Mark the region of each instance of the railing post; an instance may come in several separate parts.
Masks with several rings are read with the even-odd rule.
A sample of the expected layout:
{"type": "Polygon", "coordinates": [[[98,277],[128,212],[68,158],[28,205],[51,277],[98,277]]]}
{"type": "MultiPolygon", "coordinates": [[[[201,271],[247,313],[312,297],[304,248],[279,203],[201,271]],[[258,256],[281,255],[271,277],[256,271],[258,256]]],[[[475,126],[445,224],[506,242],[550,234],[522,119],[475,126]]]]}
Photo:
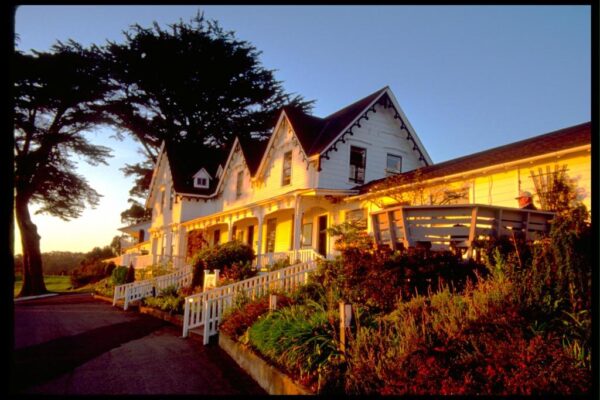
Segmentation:
{"type": "Polygon", "coordinates": [[[272,311],[273,311],[277,309],[277,295],[271,294],[269,297],[269,310],[272,311]]]}
{"type": "Polygon", "coordinates": [[[350,327],[351,322],[352,318],[352,308],[351,304],[347,304],[343,301],[339,303],[340,311],[339,309],[340,315],[340,351],[344,354],[346,351],[346,334],[350,327]]]}
{"type": "Polygon", "coordinates": [[[184,307],[183,330],[182,338],[186,338],[188,335],[189,324],[190,314],[190,305],[193,301],[193,299],[192,298],[188,299],[186,297],[184,307]]]}
{"type": "Polygon", "coordinates": [[[209,304],[210,300],[208,297],[203,303],[203,307],[202,316],[204,321],[203,332],[203,344],[206,345],[209,343],[210,329],[210,321],[211,317],[209,311],[209,304]]]}

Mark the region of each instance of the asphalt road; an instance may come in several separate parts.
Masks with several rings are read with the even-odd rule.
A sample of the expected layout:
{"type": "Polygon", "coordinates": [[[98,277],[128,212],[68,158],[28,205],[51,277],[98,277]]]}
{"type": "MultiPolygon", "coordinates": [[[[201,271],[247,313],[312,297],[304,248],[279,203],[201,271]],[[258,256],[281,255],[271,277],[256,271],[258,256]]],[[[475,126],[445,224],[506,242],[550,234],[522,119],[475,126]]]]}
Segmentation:
{"type": "Polygon", "coordinates": [[[197,341],[180,338],[181,330],[161,320],[131,312],[126,312],[93,298],[90,294],[64,295],[15,303],[15,346],[12,388],[15,393],[65,395],[150,394],[243,395],[262,395],[267,394],[231,358],[216,345],[204,346],[197,341]]]}

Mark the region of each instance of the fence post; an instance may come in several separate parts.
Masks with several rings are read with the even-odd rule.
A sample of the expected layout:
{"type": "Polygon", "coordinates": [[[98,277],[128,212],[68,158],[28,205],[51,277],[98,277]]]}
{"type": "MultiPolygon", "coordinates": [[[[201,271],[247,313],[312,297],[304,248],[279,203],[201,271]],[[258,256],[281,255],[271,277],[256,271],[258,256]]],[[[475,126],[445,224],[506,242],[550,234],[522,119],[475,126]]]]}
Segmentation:
{"type": "Polygon", "coordinates": [[[346,336],[347,330],[349,330],[352,318],[352,305],[344,303],[343,301],[339,303],[340,309],[340,351],[345,354],[346,350],[346,336]]]}
{"type": "Polygon", "coordinates": [[[270,295],[269,296],[269,311],[275,311],[277,308],[277,295],[272,294],[270,295]]]}

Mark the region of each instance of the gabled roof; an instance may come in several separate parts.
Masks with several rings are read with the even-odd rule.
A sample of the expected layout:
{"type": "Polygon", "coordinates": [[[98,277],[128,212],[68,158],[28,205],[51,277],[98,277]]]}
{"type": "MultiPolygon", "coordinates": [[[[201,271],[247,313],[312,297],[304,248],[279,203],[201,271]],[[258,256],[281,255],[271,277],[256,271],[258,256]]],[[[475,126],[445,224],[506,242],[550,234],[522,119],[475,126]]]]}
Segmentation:
{"type": "Polygon", "coordinates": [[[386,178],[375,180],[360,186],[355,187],[361,194],[381,189],[391,183],[400,185],[409,183],[417,178],[425,180],[451,175],[519,160],[559,151],[591,144],[591,122],[581,124],[566,128],[502,146],[421,168],[386,178]]]}
{"type": "Polygon", "coordinates": [[[260,163],[269,140],[264,140],[260,141],[247,138],[238,137],[243,154],[247,164],[250,171],[251,176],[254,176],[257,171],[258,167],[260,163]]]}
{"type": "Polygon", "coordinates": [[[220,164],[224,164],[227,158],[228,152],[223,149],[198,145],[169,143],[165,143],[165,151],[171,171],[175,193],[181,193],[203,195],[209,195],[213,193],[218,184],[219,179],[216,176],[216,172],[220,164]],[[209,180],[210,184],[208,188],[200,188],[194,187],[193,177],[202,167],[214,178],[209,180]]]}
{"type": "Polygon", "coordinates": [[[306,154],[310,156],[321,153],[341,132],[345,128],[352,122],[358,118],[372,102],[384,93],[389,88],[385,87],[324,118],[308,115],[299,110],[289,107],[284,107],[284,110],[306,154]]]}

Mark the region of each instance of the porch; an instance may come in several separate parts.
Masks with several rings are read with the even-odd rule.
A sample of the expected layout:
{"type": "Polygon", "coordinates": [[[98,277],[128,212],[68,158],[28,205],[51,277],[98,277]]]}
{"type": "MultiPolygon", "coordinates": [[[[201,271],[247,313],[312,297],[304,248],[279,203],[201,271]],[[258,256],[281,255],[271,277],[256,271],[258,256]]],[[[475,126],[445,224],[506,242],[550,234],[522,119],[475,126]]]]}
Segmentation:
{"type": "Polygon", "coordinates": [[[452,250],[450,249],[466,250],[468,258],[472,255],[475,243],[479,240],[487,240],[504,236],[514,237],[519,236],[530,242],[549,230],[550,222],[555,213],[550,212],[477,204],[466,204],[464,205],[427,206],[398,206],[371,213],[373,232],[378,244],[388,246],[395,250],[423,245],[435,251],[452,250]]]}
{"type": "Polygon", "coordinates": [[[257,269],[262,269],[287,258],[290,263],[311,261],[317,258],[332,255],[333,246],[326,229],[336,222],[337,213],[333,203],[321,196],[316,196],[314,192],[309,194],[294,193],[259,204],[254,204],[242,209],[236,209],[182,223],[184,245],[180,249],[179,253],[191,254],[193,250],[189,248],[191,232],[197,231],[194,235],[202,236],[204,244],[211,246],[236,240],[251,246],[257,256],[253,264],[257,269]]]}

